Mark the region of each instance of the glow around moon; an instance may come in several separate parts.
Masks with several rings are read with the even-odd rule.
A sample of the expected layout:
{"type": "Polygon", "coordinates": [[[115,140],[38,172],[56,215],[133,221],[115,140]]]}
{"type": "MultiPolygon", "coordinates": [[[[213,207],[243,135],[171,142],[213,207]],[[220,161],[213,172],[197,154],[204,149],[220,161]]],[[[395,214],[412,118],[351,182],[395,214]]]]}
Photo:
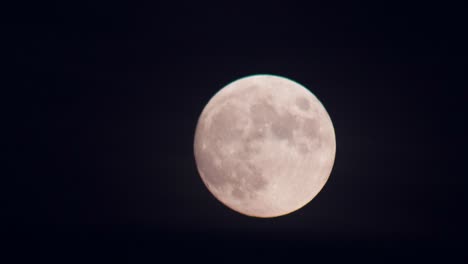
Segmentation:
{"type": "Polygon", "coordinates": [[[294,81],[274,75],[253,75],[235,81],[227,85],[212,97],[202,112],[198,122],[195,135],[194,150],[197,167],[203,181],[211,193],[221,202],[233,210],[246,215],[258,217],[274,217],[290,213],[304,206],[318,194],[328,179],[333,166],[336,148],[334,129],[330,117],[321,103],[309,90],[294,81]]]}

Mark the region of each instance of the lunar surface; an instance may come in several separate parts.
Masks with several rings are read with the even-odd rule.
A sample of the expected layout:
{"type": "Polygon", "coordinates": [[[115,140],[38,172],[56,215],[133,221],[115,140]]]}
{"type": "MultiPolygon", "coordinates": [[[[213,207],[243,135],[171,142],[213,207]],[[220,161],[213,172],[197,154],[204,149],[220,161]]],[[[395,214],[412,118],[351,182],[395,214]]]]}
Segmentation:
{"type": "Polygon", "coordinates": [[[257,217],[274,217],[284,215],[297,210],[311,201],[322,189],[329,177],[334,163],[336,147],[334,130],[330,117],[320,101],[306,88],[289,79],[272,75],[253,75],[234,81],[223,88],[211,98],[199,117],[194,139],[194,150],[197,167],[204,184],[217,199],[228,207],[242,214],[257,217]]]}

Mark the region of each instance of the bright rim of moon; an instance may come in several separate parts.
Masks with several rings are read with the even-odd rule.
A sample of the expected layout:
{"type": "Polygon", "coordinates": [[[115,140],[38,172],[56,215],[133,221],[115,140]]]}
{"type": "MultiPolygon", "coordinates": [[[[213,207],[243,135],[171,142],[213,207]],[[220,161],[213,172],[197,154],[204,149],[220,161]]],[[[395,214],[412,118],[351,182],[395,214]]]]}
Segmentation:
{"type": "Polygon", "coordinates": [[[334,163],[336,149],[335,134],[331,119],[322,104],[311,92],[301,85],[287,78],[271,75],[251,75],[230,83],[213,96],[204,109],[199,118],[195,134],[194,149],[197,167],[203,181],[211,193],[221,202],[230,208],[245,215],[257,217],[274,217],[284,215],[295,211],[309,203],[322,189],[329,177],[334,163]]]}

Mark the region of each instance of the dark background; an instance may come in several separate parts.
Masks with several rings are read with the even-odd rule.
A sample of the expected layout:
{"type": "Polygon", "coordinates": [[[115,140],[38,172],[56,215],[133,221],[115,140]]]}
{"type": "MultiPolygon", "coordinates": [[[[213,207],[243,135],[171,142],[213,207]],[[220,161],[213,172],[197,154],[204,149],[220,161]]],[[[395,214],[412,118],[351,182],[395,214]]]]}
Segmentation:
{"type": "Polygon", "coordinates": [[[220,1],[204,4],[194,1],[161,4],[156,1],[136,2],[59,1],[55,3],[37,1],[11,4],[4,11],[6,66],[2,96],[3,159],[5,172],[2,176],[2,237],[9,246],[3,250],[20,263],[23,259],[71,263],[121,261],[130,263],[145,262],[175,262],[275,261],[382,262],[457,261],[465,256],[467,223],[465,156],[466,95],[464,6],[455,3],[375,1],[368,3],[351,1],[341,2],[252,2],[220,1]],[[329,181],[320,194],[304,208],[284,217],[264,219],[246,217],[226,208],[209,193],[198,176],[193,154],[193,137],[198,116],[212,95],[229,82],[244,76],[259,73],[275,74],[290,78],[306,86],[323,102],[335,126],[337,145],[336,161],[329,181]]]}

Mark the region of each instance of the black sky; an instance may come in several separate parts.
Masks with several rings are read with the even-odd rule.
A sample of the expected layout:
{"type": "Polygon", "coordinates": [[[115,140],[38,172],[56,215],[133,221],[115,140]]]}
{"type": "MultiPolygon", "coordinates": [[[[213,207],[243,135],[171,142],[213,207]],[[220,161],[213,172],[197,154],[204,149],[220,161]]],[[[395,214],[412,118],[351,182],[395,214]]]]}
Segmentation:
{"type": "Polygon", "coordinates": [[[234,1],[203,4],[195,1],[160,4],[156,1],[138,2],[60,2],[54,3],[32,2],[11,6],[11,16],[6,16],[7,70],[2,91],[5,168],[2,198],[3,232],[16,255],[47,260],[51,258],[65,261],[115,258],[133,263],[141,260],[151,262],[167,257],[182,261],[206,259],[243,260],[254,258],[289,261],[291,257],[343,261],[375,261],[390,260],[408,262],[463,257],[462,249],[466,248],[466,174],[461,168],[467,158],[461,151],[465,146],[467,103],[464,42],[463,5],[426,2],[388,3],[314,2],[296,4],[291,1],[242,4],[234,1]],[[205,188],[198,175],[193,155],[193,136],[198,116],[212,95],[229,82],[244,76],[259,73],[275,74],[290,78],[309,88],[324,104],[334,123],[337,141],[336,162],[329,181],[320,194],[303,209],[284,217],[272,219],[256,219],[237,214],[219,203],[205,188]]]}

